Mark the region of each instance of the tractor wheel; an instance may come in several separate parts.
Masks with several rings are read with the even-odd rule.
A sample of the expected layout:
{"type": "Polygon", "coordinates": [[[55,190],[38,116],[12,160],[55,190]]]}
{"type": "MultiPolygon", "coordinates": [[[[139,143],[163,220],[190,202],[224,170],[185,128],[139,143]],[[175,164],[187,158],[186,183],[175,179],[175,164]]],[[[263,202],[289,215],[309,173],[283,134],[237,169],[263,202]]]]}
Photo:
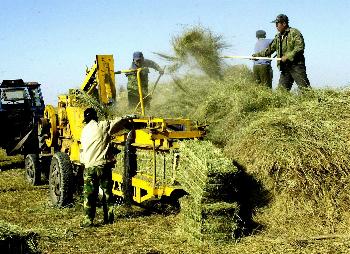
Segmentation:
{"type": "Polygon", "coordinates": [[[49,180],[49,193],[52,204],[58,207],[63,207],[68,205],[72,202],[73,192],[72,184],[73,180],[73,175],[72,166],[68,155],[61,152],[57,152],[53,157],[51,161],[50,167],[49,180]]]}
{"type": "MultiPolygon", "coordinates": [[[[47,119],[48,122],[44,124],[48,124],[44,128],[47,128],[47,136],[45,142],[48,148],[49,147],[50,148],[55,146],[57,141],[57,116],[56,111],[54,107],[50,105],[46,105],[44,113],[44,118],[47,119]]],[[[44,127],[42,125],[41,128],[43,128],[44,127]]]]}
{"type": "Polygon", "coordinates": [[[48,184],[49,180],[50,166],[51,161],[51,157],[50,157],[45,156],[41,157],[40,163],[41,175],[41,179],[42,183],[47,184],[48,184]]]}
{"type": "Polygon", "coordinates": [[[25,159],[25,174],[27,181],[31,184],[35,186],[40,184],[41,180],[41,174],[40,165],[38,157],[38,155],[34,154],[28,154],[25,159]]]}

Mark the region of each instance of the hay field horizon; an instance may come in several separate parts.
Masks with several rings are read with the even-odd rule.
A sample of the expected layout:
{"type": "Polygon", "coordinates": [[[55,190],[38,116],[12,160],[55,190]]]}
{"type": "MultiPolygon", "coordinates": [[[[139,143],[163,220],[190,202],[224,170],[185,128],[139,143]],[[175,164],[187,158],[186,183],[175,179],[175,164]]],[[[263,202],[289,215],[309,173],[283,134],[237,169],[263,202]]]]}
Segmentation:
{"type": "MultiPolygon", "coordinates": [[[[34,187],[25,182],[23,169],[18,158],[10,159],[0,153],[0,160],[6,170],[0,171],[0,244],[19,244],[30,253],[243,253],[350,253],[350,209],[350,110],[349,89],[313,89],[309,91],[296,91],[270,90],[255,84],[251,70],[246,66],[225,66],[220,63],[220,51],[225,45],[220,38],[205,30],[194,28],[173,39],[174,55],[167,58],[174,62],[174,70],[182,65],[188,65],[188,52],[192,55],[202,73],[194,75],[189,74],[178,76],[172,72],[173,81],[158,85],[152,97],[151,108],[146,111],[146,115],[160,117],[186,117],[208,126],[207,141],[215,145],[237,170],[237,181],[232,183],[235,193],[235,201],[240,209],[241,235],[220,241],[198,241],[189,238],[178,229],[182,215],[177,212],[162,214],[136,206],[127,213],[120,207],[116,205],[117,219],[113,225],[104,226],[100,224],[90,229],[79,228],[82,213],[81,200],[71,207],[60,209],[51,206],[48,197],[48,185],[34,187]],[[198,47],[206,49],[205,54],[198,52],[198,47]]],[[[107,116],[128,114],[125,93],[119,96],[121,101],[116,108],[100,108],[101,114],[107,116]]],[[[191,201],[186,201],[187,212],[191,212],[191,201]]],[[[99,108],[95,102],[86,102],[99,108]]],[[[101,220],[101,209],[98,216],[101,220]]]]}

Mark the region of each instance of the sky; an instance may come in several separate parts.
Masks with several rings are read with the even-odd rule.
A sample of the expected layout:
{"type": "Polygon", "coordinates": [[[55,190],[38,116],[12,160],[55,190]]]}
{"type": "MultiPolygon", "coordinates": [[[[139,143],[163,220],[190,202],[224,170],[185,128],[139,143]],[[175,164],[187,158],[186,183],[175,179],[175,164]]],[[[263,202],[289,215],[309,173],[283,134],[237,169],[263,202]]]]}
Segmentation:
{"type": "MultiPolygon", "coordinates": [[[[110,54],[114,56],[116,70],[129,69],[132,59],[132,52],[142,51],[145,57],[155,61],[162,66],[167,64],[153,52],[172,54],[171,39],[180,34],[184,28],[200,25],[211,30],[214,34],[222,36],[224,41],[232,46],[223,52],[223,55],[252,55],[255,42],[255,30],[264,29],[270,39],[277,33],[274,23],[270,23],[281,12],[289,17],[291,27],[297,28],[303,34],[306,46],[305,53],[307,73],[313,87],[342,87],[350,85],[349,61],[350,57],[350,0],[321,0],[317,1],[301,0],[286,1],[276,0],[172,0],[134,0],[130,1],[102,0],[0,0],[0,24],[1,28],[0,39],[0,80],[21,78],[25,81],[36,81],[42,84],[42,91],[47,104],[57,104],[57,95],[67,93],[69,88],[78,88],[84,79],[86,67],[92,67],[96,54],[110,54]]],[[[252,68],[251,60],[230,60],[226,62],[231,65],[244,64],[252,68]]],[[[117,86],[125,86],[126,80],[122,75],[116,75],[117,86]]],[[[279,72],[274,63],[274,88],[278,82],[279,72]]],[[[150,83],[156,79],[156,73],[152,73],[150,83]]]]}

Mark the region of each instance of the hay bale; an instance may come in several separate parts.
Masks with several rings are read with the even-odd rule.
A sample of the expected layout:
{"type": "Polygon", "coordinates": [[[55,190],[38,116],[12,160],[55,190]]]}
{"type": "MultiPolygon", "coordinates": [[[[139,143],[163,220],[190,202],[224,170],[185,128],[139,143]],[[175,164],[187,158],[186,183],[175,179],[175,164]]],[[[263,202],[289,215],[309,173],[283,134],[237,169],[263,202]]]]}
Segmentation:
{"type": "Polygon", "coordinates": [[[194,198],[199,200],[214,201],[226,201],[235,195],[235,188],[233,184],[235,180],[238,170],[229,159],[225,158],[220,150],[214,146],[210,141],[196,141],[190,140],[188,141],[182,141],[179,148],[180,158],[178,168],[176,174],[176,178],[183,188],[187,192],[194,198]]]}
{"type": "MultiPolygon", "coordinates": [[[[233,185],[238,171],[231,161],[224,157],[221,151],[208,141],[199,141],[189,140],[180,142],[180,148],[169,152],[156,152],[156,164],[157,168],[156,175],[158,185],[166,184],[170,185],[179,182],[183,189],[189,193],[191,197],[185,197],[181,203],[180,221],[179,225],[182,231],[189,233],[195,238],[202,240],[206,239],[219,240],[230,239],[234,236],[234,232],[238,227],[237,221],[239,208],[238,204],[232,201],[235,194],[235,189],[233,185]],[[174,172],[175,159],[178,152],[180,159],[174,172]]],[[[136,149],[137,167],[137,178],[145,179],[151,182],[153,177],[153,151],[145,149],[136,149]]],[[[118,154],[116,169],[120,174],[124,171],[123,165],[124,151],[118,154]]]]}
{"type": "Polygon", "coordinates": [[[237,218],[239,210],[239,207],[237,203],[218,202],[214,203],[201,203],[200,201],[189,196],[185,196],[180,199],[181,212],[178,216],[179,219],[178,228],[181,233],[192,239],[216,241],[222,241],[235,238],[235,233],[238,229],[237,218]]]}
{"type": "MultiPolygon", "coordinates": [[[[160,152],[156,152],[156,180],[159,185],[168,184],[174,182],[173,163],[174,155],[173,151],[170,152],[164,151],[160,152]]],[[[153,150],[149,149],[136,149],[137,169],[136,168],[137,177],[145,180],[152,181],[154,172],[153,167],[154,169],[153,158],[153,150]]],[[[124,147],[118,147],[122,151],[117,154],[117,160],[115,169],[118,173],[122,174],[124,170],[124,147]]]]}
{"type": "Polygon", "coordinates": [[[236,191],[233,184],[236,178],[238,171],[231,161],[223,156],[222,152],[209,141],[196,141],[190,140],[180,142],[180,146],[179,150],[180,158],[176,178],[184,189],[190,194],[180,199],[181,211],[179,217],[179,225],[180,231],[196,239],[203,240],[210,240],[219,241],[235,238],[235,232],[239,227],[238,221],[239,205],[232,201],[236,191]]]}
{"type": "Polygon", "coordinates": [[[30,254],[39,253],[37,245],[37,235],[32,232],[23,230],[17,226],[7,223],[3,221],[0,221],[0,249],[2,253],[26,253],[30,254]]]}

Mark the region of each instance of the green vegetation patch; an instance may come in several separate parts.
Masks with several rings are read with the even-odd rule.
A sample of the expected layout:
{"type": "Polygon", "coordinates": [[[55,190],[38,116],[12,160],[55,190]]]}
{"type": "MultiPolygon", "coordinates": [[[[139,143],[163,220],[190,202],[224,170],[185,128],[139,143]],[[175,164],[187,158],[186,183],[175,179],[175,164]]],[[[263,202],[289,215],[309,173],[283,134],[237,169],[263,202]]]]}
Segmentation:
{"type": "Polygon", "coordinates": [[[21,229],[20,227],[11,224],[4,221],[0,220],[0,249],[2,253],[27,253],[29,254],[34,253],[38,253],[37,242],[37,235],[30,231],[21,229]]]}
{"type": "Polygon", "coordinates": [[[22,155],[7,156],[6,151],[2,149],[0,149],[0,171],[2,170],[6,170],[12,168],[18,168],[23,166],[24,164],[24,159],[22,155]]]}

